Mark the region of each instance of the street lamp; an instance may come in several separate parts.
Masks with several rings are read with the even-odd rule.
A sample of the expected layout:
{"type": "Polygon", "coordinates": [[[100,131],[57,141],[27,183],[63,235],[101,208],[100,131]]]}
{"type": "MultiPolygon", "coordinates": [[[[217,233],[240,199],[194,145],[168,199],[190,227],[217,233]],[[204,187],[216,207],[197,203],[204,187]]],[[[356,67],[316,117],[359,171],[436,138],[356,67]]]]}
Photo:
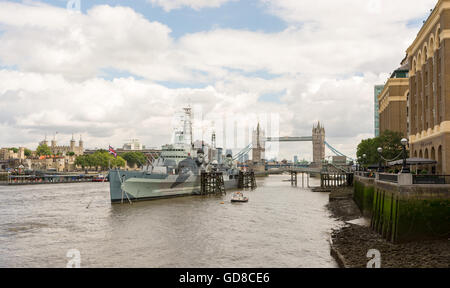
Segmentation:
{"type": "Polygon", "coordinates": [[[403,149],[403,165],[401,173],[410,173],[410,169],[408,165],[407,164],[407,152],[406,148],[408,144],[408,140],[405,138],[404,137],[401,141],[401,142],[403,149]]]}
{"type": "Polygon", "coordinates": [[[363,171],[366,171],[366,166],[365,168],[364,164],[366,164],[366,161],[367,155],[365,154],[363,154],[363,167],[363,171]]]}
{"type": "Polygon", "coordinates": [[[377,150],[379,154],[380,157],[379,164],[378,172],[383,172],[382,163],[382,154],[383,150],[380,146],[377,150]]]}

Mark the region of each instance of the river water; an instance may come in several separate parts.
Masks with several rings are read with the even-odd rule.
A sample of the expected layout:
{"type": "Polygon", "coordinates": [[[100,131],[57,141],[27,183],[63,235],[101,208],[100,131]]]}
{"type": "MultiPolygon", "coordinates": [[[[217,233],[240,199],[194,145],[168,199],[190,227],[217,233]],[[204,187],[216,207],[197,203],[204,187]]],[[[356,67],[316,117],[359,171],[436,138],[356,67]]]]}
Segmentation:
{"type": "MultiPolygon", "coordinates": [[[[339,224],[329,216],[325,206],[328,202],[328,193],[314,193],[307,189],[291,187],[289,182],[283,182],[289,175],[281,175],[258,179],[258,190],[246,192],[251,201],[244,204],[230,204],[231,193],[223,197],[188,197],[119,205],[109,203],[109,187],[107,183],[62,184],[35,186],[0,186],[0,267],[65,267],[70,258],[66,255],[69,249],[77,249],[81,256],[81,267],[292,267],[338,267],[330,254],[328,241],[331,230],[339,224]]],[[[312,178],[311,184],[316,184],[312,178]]]]}

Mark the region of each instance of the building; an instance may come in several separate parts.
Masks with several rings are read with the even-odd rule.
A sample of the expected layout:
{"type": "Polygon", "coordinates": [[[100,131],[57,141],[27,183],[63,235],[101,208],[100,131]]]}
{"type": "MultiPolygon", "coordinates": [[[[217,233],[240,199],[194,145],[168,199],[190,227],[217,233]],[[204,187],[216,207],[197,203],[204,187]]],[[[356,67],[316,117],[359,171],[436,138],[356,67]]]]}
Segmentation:
{"type": "Polygon", "coordinates": [[[379,106],[378,97],[382,91],[384,87],[384,85],[376,85],[374,88],[374,131],[375,137],[378,137],[380,135],[380,131],[379,126],[380,125],[379,118],[379,106]]]}
{"type": "Polygon", "coordinates": [[[343,166],[347,165],[347,157],[345,156],[333,156],[332,158],[332,162],[334,165],[343,166]]]}
{"type": "Polygon", "coordinates": [[[438,161],[437,172],[441,174],[450,174],[450,47],[450,0],[439,0],[436,6],[422,27],[414,41],[407,50],[407,55],[409,64],[409,87],[410,93],[408,103],[410,109],[408,116],[410,124],[409,138],[410,142],[410,151],[413,156],[431,159],[438,161]]]}
{"type": "Polygon", "coordinates": [[[140,143],[139,139],[131,139],[129,142],[124,144],[123,146],[123,150],[128,151],[140,151],[144,149],[145,147],[140,143]]]}
{"type": "Polygon", "coordinates": [[[321,167],[323,162],[325,158],[325,130],[323,126],[322,127],[319,121],[317,125],[318,126],[313,126],[312,134],[313,142],[313,163],[312,163],[314,167],[321,167]]]}
{"type": "Polygon", "coordinates": [[[13,152],[13,151],[8,148],[1,148],[0,151],[0,160],[9,160],[14,153],[13,152]]]}
{"type": "Polygon", "coordinates": [[[402,66],[393,72],[378,97],[379,108],[378,112],[379,116],[379,130],[380,134],[387,130],[401,133],[405,138],[407,135],[407,101],[409,90],[409,80],[408,78],[409,66],[407,62],[403,62],[402,66]]]}
{"type": "Polygon", "coordinates": [[[14,150],[11,148],[1,148],[0,151],[0,160],[4,160],[5,161],[14,159],[23,160],[25,159],[25,149],[24,147],[20,147],[15,154],[14,150]]]}
{"type": "Polygon", "coordinates": [[[247,154],[242,154],[244,155],[240,155],[238,161],[240,163],[247,163],[249,160],[249,155],[247,154]]]}
{"type": "Polygon", "coordinates": [[[27,159],[24,163],[26,168],[37,171],[44,171],[67,172],[72,172],[77,170],[75,164],[76,156],[43,156],[33,159],[27,159]]]}
{"type": "Polygon", "coordinates": [[[294,156],[294,164],[298,164],[299,160],[298,162],[298,156],[294,156]]]}
{"type": "Polygon", "coordinates": [[[83,155],[84,153],[84,144],[81,136],[80,134],[79,146],[76,146],[76,142],[73,135],[71,140],[69,146],[57,146],[56,133],[50,145],[49,144],[46,136],[45,139],[38,144],[40,145],[44,145],[48,146],[54,155],[66,155],[70,153],[74,153],[76,156],[83,155]]]}
{"type": "Polygon", "coordinates": [[[226,156],[230,155],[233,156],[233,150],[231,149],[227,149],[225,153],[225,157],[226,156]]]}
{"type": "Polygon", "coordinates": [[[252,144],[252,161],[255,163],[261,163],[265,156],[265,133],[263,129],[261,129],[259,122],[256,129],[256,130],[253,131],[252,144]]]}

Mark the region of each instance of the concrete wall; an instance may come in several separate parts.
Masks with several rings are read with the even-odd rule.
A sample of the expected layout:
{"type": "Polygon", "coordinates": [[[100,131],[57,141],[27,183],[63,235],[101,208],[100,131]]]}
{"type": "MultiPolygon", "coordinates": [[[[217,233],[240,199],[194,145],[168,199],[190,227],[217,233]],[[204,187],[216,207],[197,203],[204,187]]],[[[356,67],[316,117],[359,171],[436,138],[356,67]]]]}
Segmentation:
{"type": "Polygon", "coordinates": [[[450,185],[421,185],[399,186],[399,185],[356,176],[354,186],[355,191],[354,196],[356,202],[364,214],[371,217],[371,227],[385,238],[393,242],[406,242],[414,240],[440,238],[446,238],[450,237],[450,185]]]}

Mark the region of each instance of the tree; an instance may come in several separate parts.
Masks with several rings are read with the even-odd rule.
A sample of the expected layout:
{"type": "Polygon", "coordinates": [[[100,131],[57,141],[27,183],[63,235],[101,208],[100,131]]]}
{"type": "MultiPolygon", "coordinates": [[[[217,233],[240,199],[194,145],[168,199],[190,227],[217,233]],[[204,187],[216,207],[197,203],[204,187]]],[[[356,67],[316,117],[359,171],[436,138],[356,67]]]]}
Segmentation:
{"type": "Polygon", "coordinates": [[[128,152],[121,155],[121,156],[127,163],[129,167],[136,166],[141,167],[146,164],[147,160],[146,156],[143,153],[139,152],[128,152]]]}
{"type": "Polygon", "coordinates": [[[49,145],[41,144],[43,145],[39,145],[36,150],[37,155],[42,156],[48,156],[52,155],[52,151],[51,150],[48,146],[49,145]]]}
{"type": "Polygon", "coordinates": [[[379,137],[362,140],[357,149],[357,156],[361,161],[364,166],[373,164],[377,164],[380,160],[379,154],[377,150],[379,147],[383,148],[382,156],[388,160],[392,160],[400,155],[402,151],[401,139],[403,138],[402,134],[398,132],[388,131],[384,131],[379,137]],[[362,157],[365,153],[366,158],[362,157]]]}
{"type": "Polygon", "coordinates": [[[18,153],[19,149],[14,147],[11,148],[7,149],[14,152],[12,153],[18,153]]]}
{"type": "Polygon", "coordinates": [[[81,155],[76,158],[75,164],[82,167],[82,169],[88,168],[90,169],[94,167],[97,171],[99,167],[103,170],[106,170],[110,168],[123,167],[126,165],[125,160],[120,156],[116,158],[104,150],[100,150],[91,155],[81,155]]]}
{"type": "Polygon", "coordinates": [[[32,156],[32,151],[30,149],[26,149],[24,150],[24,154],[27,158],[28,157],[32,156]]]}

